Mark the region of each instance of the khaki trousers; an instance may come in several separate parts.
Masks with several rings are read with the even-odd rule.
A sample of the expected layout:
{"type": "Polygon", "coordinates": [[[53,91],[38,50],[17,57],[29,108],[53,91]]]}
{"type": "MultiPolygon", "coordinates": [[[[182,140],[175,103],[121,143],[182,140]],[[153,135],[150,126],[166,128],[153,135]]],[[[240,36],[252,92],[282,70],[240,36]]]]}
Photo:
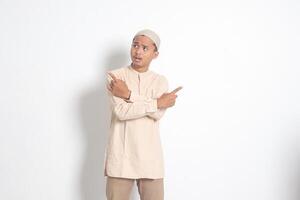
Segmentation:
{"type": "Polygon", "coordinates": [[[159,179],[132,179],[113,177],[107,176],[106,183],[106,194],[107,200],[130,200],[131,193],[133,185],[135,180],[138,188],[139,195],[141,200],[163,200],[164,198],[164,185],[163,178],[159,179]]]}

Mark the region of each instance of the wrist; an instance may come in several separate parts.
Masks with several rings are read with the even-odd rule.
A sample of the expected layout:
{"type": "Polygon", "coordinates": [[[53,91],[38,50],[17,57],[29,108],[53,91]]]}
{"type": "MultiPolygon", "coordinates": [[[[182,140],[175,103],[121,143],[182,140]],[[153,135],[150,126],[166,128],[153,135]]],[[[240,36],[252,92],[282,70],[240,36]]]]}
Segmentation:
{"type": "Polygon", "coordinates": [[[128,90],[125,96],[125,99],[128,100],[129,100],[131,95],[131,91],[129,90],[128,90]]]}
{"type": "Polygon", "coordinates": [[[157,108],[160,109],[161,107],[159,97],[157,100],[156,98],[157,104],[157,108]]]}

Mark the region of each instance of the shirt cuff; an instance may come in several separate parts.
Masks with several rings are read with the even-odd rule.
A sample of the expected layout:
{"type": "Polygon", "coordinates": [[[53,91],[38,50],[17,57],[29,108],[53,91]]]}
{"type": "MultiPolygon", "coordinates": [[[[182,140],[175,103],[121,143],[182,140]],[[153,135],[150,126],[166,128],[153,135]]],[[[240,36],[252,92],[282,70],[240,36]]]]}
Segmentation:
{"type": "Polygon", "coordinates": [[[158,110],[157,105],[157,99],[151,99],[149,103],[147,105],[146,111],[149,112],[156,112],[158,110]]]}

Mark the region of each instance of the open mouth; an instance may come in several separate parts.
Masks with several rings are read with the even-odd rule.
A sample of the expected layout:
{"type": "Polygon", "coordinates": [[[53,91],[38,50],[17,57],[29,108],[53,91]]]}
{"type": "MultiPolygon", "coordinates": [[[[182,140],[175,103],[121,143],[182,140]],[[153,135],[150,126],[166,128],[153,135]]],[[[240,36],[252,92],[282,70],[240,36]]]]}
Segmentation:
{"type": "Polygon", "coordinates": [[[134,57],[134,61],[139,62],[143,59],[139,57],[134,57]]]}

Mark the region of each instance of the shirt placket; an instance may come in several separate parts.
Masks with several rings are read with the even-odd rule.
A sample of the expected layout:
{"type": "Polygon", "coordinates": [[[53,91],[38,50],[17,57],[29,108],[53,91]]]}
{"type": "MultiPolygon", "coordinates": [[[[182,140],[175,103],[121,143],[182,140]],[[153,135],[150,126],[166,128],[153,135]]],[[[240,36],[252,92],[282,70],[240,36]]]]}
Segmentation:
{"type": "Polygon", "coordinates": [[[138,76],[138,94],[141,95],[141,77],[139,73],[138,76]]]}
{"type": "MultiPolygon", "coordinates": [[[[126,134],[128,134],[126,130],[126,120],[124,123],[124,142],[123,151],[126,156],[130,156],[127,154],[126,147],[127,149],[127,142],[126,142],[128,135],[126,134]]],[[[137,91],[140,96],[141,94],[141,89],[142,91],[141,84],[141,76],[138,72],[137,77],[138,87],[138,91],[137,91]]]]}

